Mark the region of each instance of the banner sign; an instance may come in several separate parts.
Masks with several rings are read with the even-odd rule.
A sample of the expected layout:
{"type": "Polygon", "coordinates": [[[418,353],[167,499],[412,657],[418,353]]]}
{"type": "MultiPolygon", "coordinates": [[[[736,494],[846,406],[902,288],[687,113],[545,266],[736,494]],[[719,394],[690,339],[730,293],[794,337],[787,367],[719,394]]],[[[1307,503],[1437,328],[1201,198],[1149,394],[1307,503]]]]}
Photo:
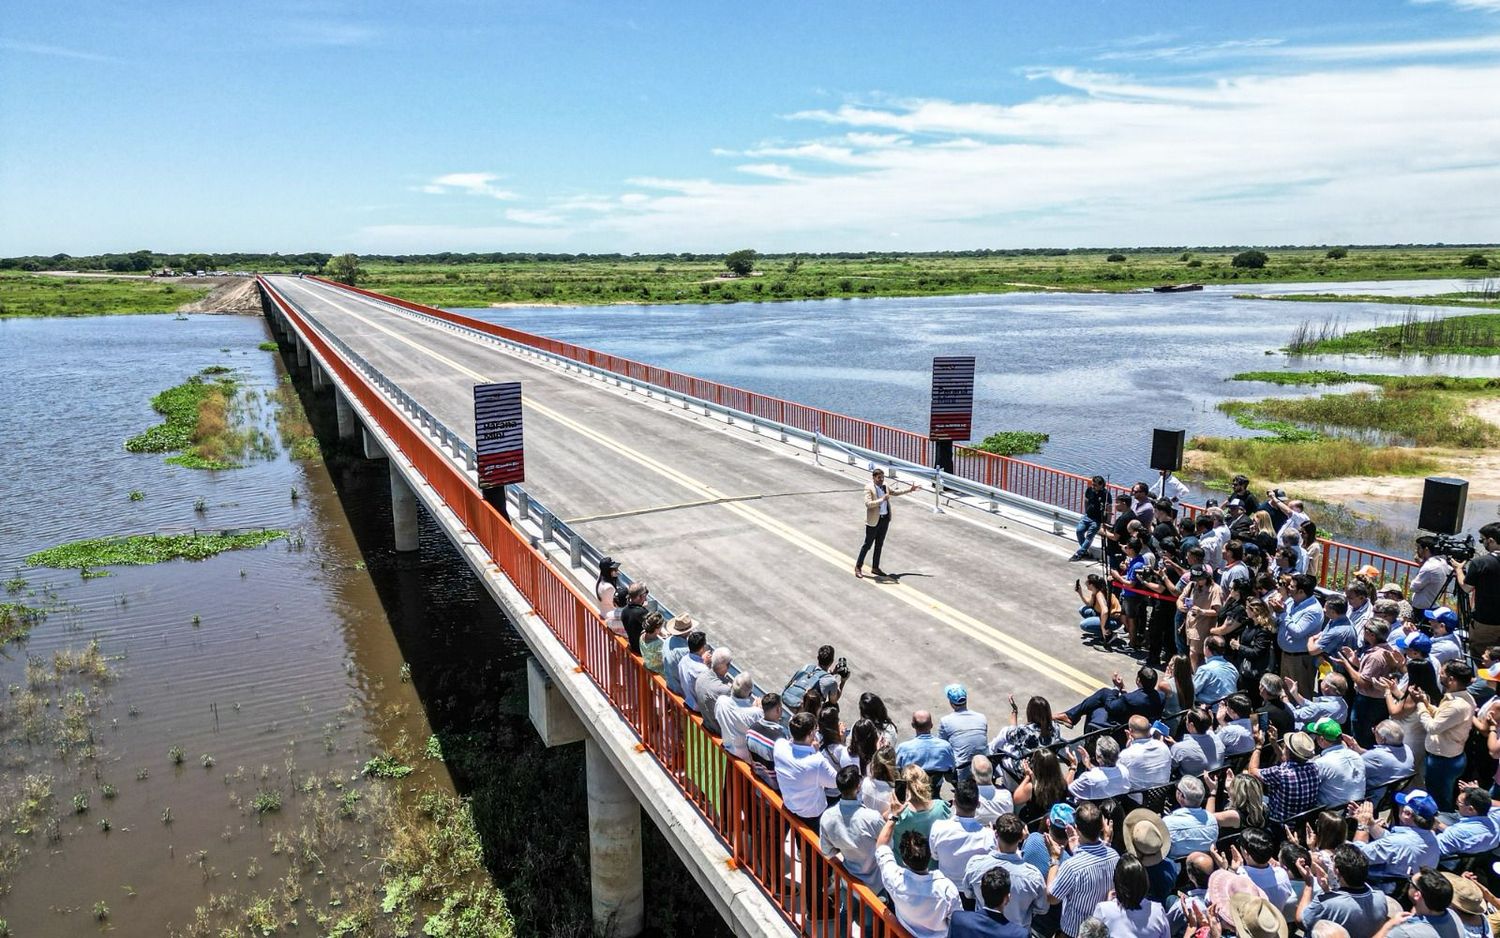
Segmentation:
{"type": "Polygon", "coordinates": [[[516,382],[473,386],[479,485],[482,489],[524,481],[524,448],[523,444],[521,384],[516,382]]]}
{"type": "Polygon", "coordinates": [[[929,437],[934,440],[967,441],[972,437],[972,412],[975,366],[975,356],[951,356],[933,358],[930,424],[929,437]]]}

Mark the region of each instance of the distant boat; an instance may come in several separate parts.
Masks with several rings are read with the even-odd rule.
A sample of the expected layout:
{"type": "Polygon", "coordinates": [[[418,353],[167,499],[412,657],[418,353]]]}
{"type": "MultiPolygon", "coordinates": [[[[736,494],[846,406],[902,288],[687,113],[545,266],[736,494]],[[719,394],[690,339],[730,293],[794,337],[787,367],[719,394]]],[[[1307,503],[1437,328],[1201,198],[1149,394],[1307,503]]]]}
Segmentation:
{"type": "Polygon", "coordinates": [[[1165,284],[1153,287],[1152,290],[1157,293],[1171,293],[1200,291],[1204,289],[1203,285],[1198,283],[1188,283],[1184,284],[1165,284]]]}

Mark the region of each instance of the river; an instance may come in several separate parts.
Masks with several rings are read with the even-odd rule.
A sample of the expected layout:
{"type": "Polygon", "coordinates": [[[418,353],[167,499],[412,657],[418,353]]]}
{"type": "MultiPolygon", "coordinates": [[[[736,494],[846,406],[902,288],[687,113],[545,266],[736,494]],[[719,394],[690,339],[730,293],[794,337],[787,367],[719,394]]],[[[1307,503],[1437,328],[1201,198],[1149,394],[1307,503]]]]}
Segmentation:
{"type": "MultiPolygon", "coordinates": [[[[943,297],[842,299],[748,304],[575,307],[514,307],[459,310],[471,315],[746,388],[907,429],[925,431],[932,356],[972,354],[978,359],[973,421],[977,437],[998,430],[1033,430],[1051,435],[1041,452],[1026,459],[1084,474],[1101,473],[1117,483],[1150,478],[1149,451],[1152,427],[1185,428],[1189,435],[1247,435],[1215,406],[1226,399],[1306,394],[1307,390],[1226,380],[1241,371],[1330,369],[1375,372],[1500,376],[1500,357],[1387,358],[1364,356],[1288,357],[1278,352],[1302,322],[1335,318],[1354,329],[1400,321],[1404,306],[1373,303],[1258,302],[1233,298],[1235,293],[1345,292],[1414,295],[1472,289],[1476,281],[1444,280],[1373,283],[1210,286],[1200,292],[1178,294],[1037,292],[943,297]]],[[[1400,526],[1412,521],[1410,506],[1356,505],[1381,513],[1400,526]]],[[[1490,518],[1495,508],[1470,495],[1476,511],[1490,518]]],[[[1460,312],[1450,308],[1422,307],[1422,313],[1460,312]]]]}
{"type": "MultiPolygon", "coordinates": [[[[0,808],[11,812],[28,779],[49,779],[50,795],[26,823],[0,829],[0,919],[17,935],[80,934],[104,926],[124,934],[163,935],[190,925],[199,906],[218,908],[220,922],[288,877],[287,845],[308,822],[303,809],[318,790],[363,793],[316,873],[302,877],[307,900],[294,934],[323,934],[311,911],[341,888],[373,891],[381,869],[369,856],[378,834],[365,810],[382,784],[400,800],[425,792],[456,792],[471,799],[488,866],[511,903],[519,934],[589,934],[583,756],[578,746],[544,750],[525,716],[524,648],[445,537],[423,516],[419,551],[393,552],[386,468],[336,448],[329,395],[296,382],[328,461],[293,462],[283,445],[240,469],[210,473],[167,465],[160,454],[128,454],[121,441],[162,419],[148,405],[152,395],[212,365],[231,367],[256,420],[269,429],[270,407],[262,396],[286,375],[281,356],[256,348],[270,334],[258,317],[149,315],[0,321],[0,443],[7,453],[0,524],[0,569],[14,591],[0,600],[50,608],[27,641],[0,647],[0,808]],[[85,579],[76,571],[25,567],[27,554],[65,541],[106,535],[258,527],[289,530],[292,538],[199,561],[111,568],[107,577],[85,579]],[[27,739],[18,704],[31,690],[80,709],[79,741],[67,749],[55,744],[65,720],[44,715],[45,733],[27,739]],[[419,753],[434,733],[447,761],[416,757],[412,776],[389,784],[361,778],[365,760],[407,746],[419,753]],[[95,639],[115,676],[97,682],[49,669],[55,652],[84,649],[95,639]],[[266,791],[281,797],[282,809],[258,815],[249,805],[266,791]]],[[[644,839],[654,927],[721,934],[724,926],[649,823],[644,839]]]]}

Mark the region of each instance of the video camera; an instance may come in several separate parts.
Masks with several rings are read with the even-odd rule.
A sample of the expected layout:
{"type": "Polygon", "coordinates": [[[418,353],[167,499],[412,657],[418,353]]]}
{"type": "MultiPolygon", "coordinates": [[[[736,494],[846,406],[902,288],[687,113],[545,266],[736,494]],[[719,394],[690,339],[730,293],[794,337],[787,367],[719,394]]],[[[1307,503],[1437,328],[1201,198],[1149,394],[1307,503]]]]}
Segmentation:
{"type": "Polygon", "coordinates": [[[1444,556],[1463,562],[1470,560],[1475,556],[1476,549],[1474,535],[1433,535],[1434,542],[1433,553],[1444,556]]]}

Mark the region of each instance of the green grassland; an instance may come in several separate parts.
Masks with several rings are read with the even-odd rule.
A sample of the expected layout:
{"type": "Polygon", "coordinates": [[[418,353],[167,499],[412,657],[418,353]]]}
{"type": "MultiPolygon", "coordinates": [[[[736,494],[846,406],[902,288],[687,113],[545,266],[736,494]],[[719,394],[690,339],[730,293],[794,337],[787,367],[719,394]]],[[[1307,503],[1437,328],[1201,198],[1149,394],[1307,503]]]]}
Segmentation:
{"type": "Polygon", "coordinates": [[[1237,268],[1230,263],[1237,250],[1121,251],[1122,261],[1108,261],[1112,252],[1077,250],[1009,255],[760,256],[751,276],[724,280],[725,267],[721,259],[580,258],[568,261],[481,263],[402,262],[394,259],[366,258],[361,261],[363,287],[431,305],[457,307],[504,303],[586,305],[621,303],[724,303],[838,297],[947,295],[1045,289],[1123,291],[1166,283],[1307,282],[1455,277],[1475,272],[1459,264],[1473,250],[1449,248],[1352,248],[1344,259],[1328,259],[1324,248],[1268,250],[1269,261],[1262,270],[1237,268]]]}
{"type": "Polygon", "coordinates": [[[7,271],[0,271],[0,319],[37,316],[78,316],[167,312],[206,295],[211,287],[184,286],[168,282],[139,279],[76,278],[7,271]]]}
{"type": "Polygon", "coordinates": [[[1454,292],[1421,296],[1400,296],[1373,294],[1308,293],[1290,294],[1235,294],[1236,299],[1249,300],[1342,303],[1356,302],[1406,306],[1469,307],[1500,309],[1500,300],[1493,293],[1479,292],[1454,292]]]}
{"type": "Polygon", "coordinates": [[[1296,398],[1281,397],[1250,401],[1226,401],[1217,406],[1244,427],[1269,434],[1250,438],[1197,437],[1191,445],[1202,454],[1195,462],[1199,472],[1212,480],[1243,472],[1258,480],[1323,479],[1347,476],[1422,474],[1441,468],[1443,450],[1479,450],[1500,443],[1500,428],[1469,411],[1475,398],[1500,396],[1500,379],[1360,374],[1331,371],[1306,372],[1246,372],[1235,375],[1233,380],[1266,382],[1285,386],[1374,385],[1374,389],[1296,398]]]}
{"type": "Polygon", "coordinates": [[[1409,310],[1401,322],[1362,330],[1342,331],[1331,321],[1318,326],[1304,322],[1286,348],[1287,353],[1297,355],[1336,354],[1423,355],[1500,355],[1500,313],[1480,313],[1454,316],[1420,315],[1414,310],[1409,310]]]}

